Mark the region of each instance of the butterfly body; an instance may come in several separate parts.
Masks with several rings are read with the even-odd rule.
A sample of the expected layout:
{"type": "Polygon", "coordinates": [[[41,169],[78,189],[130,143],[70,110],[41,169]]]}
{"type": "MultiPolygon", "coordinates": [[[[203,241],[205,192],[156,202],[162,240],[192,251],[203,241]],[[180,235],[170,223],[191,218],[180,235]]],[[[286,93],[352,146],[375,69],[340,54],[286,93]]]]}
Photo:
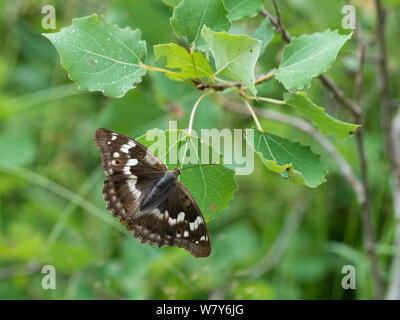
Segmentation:
{"type": "Polygon", "coordinates": [[[98,129],[95,136],[95,140],[102,157],[102,168],[108,179],[104,182],[103,193],[108,208],[126,227],[137,238],[142,242],[151,244],[160,247],[165,245],[183,247],[196,257],[204,257],[209,256],[211,249],[209,237],[205,221],[198,206],[190,193],[178,179],[182,169],[176,168],[169,171],[165,165],[147,148],[136,141],[125,136],[107,129],[98,129]]]}
{"type": "Polygon", "coordinates": [[[147,197],[143,201],[141,210],[148,210],[150,206],[156,206],[164,201],[167,196],[172,188],[174,188],[177,182],[177,178],[180,173],[180,168],[174,168],[173,170],[165,172],[163,176],[159,179],[151,190],[147,197]]]}

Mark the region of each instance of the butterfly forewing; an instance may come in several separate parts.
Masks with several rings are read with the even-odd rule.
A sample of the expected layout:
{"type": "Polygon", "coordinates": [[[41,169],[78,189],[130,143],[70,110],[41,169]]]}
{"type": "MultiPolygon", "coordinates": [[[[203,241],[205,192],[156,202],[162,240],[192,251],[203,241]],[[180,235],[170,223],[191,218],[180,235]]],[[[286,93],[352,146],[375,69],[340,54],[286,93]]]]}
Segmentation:
{"type": "Polygon", "coordinates": [[[167,167],[146,147],[124,135],[117,133],[107,129],[98,129],[96,132],[95,140],[102,157],[103,170],[108,177],[112,176],[123,179],[128,179],[143,175],[145,176],[152,175],[156,175],[167,171],[167,167]]]}
{"type": "Polygon", "coordinates": [[[166,245],[184,248],[197,257],[205,257],[209,255],[211,250],[209,237],[205,222],[199,208],[187,189],[176,179],[180,172],[174,175],[149,149],[137,142],[125,136],[107,129],[97,129],[95,140],[102,157],[102,167],[108,179],[104,182],[103,194],[109,210],[142,242],[147,243],[161,247],[166,245]],[[170,178],[166,184],[161,182],[168,174],[170,178]],[[159,188],[162,184],[163,188],[159,188]]]}

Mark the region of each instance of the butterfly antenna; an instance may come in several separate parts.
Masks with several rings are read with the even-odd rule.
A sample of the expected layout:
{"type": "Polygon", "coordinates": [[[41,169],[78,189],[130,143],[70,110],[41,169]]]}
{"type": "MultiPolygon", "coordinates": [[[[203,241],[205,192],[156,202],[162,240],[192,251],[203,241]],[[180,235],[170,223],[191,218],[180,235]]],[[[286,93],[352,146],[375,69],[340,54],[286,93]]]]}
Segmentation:
{"type": "Polygon", "coordinates": [[[178,139],[178,143],[177,158],[177,168],[179,168],[179,158],[181,143],[181,139],[182,131],[180,130],[178,139]]]}

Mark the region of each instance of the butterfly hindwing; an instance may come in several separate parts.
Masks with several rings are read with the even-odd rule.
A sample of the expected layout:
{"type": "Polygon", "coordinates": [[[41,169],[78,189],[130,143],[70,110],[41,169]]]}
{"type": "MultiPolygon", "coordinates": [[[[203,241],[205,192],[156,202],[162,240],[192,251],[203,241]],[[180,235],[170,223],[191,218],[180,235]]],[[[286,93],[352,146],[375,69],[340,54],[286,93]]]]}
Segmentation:
{"type": "Polygon", "coordinates": [[[136,237],[145,243],[149,243],[160,247],[166,245],[184,248],[197,257],[204,257],[209,256],[211,249],[209,237],[205,222],[199,208],[187,189],[178,181],[168,194],[168,198],[158,206],[149,210],[140,213],[131,221],[130,228],[136,237]]]}

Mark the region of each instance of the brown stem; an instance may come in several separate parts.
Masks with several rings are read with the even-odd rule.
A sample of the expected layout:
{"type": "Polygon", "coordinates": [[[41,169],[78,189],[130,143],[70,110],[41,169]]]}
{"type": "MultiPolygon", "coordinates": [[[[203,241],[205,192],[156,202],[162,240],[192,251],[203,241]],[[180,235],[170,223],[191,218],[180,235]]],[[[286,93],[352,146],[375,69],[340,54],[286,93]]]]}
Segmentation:
{"type": "MultiPolygon", "coordinates": [[[[371,197],[369,193],[368,170],[368,166],[365,152],[364,139],[364,130],[358,130],[356,134],[357,144],[360,157],[361,177],[362,185],[364,190],[365,200],[362,204],[361,216],[363,233],[363,241],[365,249],[369,255],[373,277],[375,281],[376,295],[378,299],[383,299],[383,289],[384,287],[379,265],[379,261],[376,252],[376,244],[375,235],[372,224],[371,201],[371,197]]],[[[357,44],[357,55],[359,62],[359,66],[356,74],[355,85],[355,95],[356,103],[359,107],[361,105],[363,81],[363,74],[365,59],[365,49],[361,35],[360,25],[356,24],[355,37],[357,44]]],[[[357,123],[362,124],[362,112],[355,114],[355,119],[357,123]]]]}
{"type": "Polygon", "coordinates": [[[379,76],[381,91],[381,124],[384,134],[385,142],[389,160],[392,168],[396,168],[392,136],[391,134],[392,130],[392,111],[390,94],[389,83],[389,78],[387,64],[387,57],[385,39],[385,28],[386,12],[380,0],[375,0],[377,19],[377,36],[379,48],[378,64],[379,70],[379,76]]]}
{"type": "MultiPolygon", "coordinates": [[[[383,136],[389,164],[391,171],[393,205],[396,221],[396,225],[394,241],[394,246],[397,247],[400,243],[400,156],[394,139],[399,139],[400,134],[397,123],[398,119],[398,114],[393,120],[392,109],[393,103],[391,97],[389,81],[389,75],[387,63],[387,57],[385,37],[386,10],[383,8],[381,0],[375,0],[376,12],[376,32],[379,50],[378,61],[379,78],[381,91],[381,125],[383,132],[383,136]]],[[[400,299],[400,254],[395,254],[392,262],[390,286],[387,295],[387,299],[400,299]]]]}
{"type": "MultiPolygon", "coordinates": [[[[239,88],[243,88],[243,84],[240,82],[231,82],[230,84],[224,83],[202,83],[200,80],[196,79],[191,79],[192,81],[196,86],[199,90],[204,90],[208,88],[212,88],[215,91],[222,91],[226,89],[230,88],[233,86],[239,88]]],[[[269,72],[258,77],[255,82],[255,85],[258,85],[267,81],[271,80],[275,75],[275,70],[268,71],[269,72]]]]}
{"type": "MultiPolygon", "coordinates": [[[[367,176],[368,171],[366,156],[364,146],[363,132],[362,128],[359,128],[356,133],[359,156],[360,157],[361,171],[362,178],[361,179],[363,190],[365,197],[361,205],[361,212],[363,235],[363,240],[364,246],[368,254],[371,265],[372,277],[377,291],[375,296],[380,300],[383,296],[383,284],[379,268],[378,258],[377,257],[375,247],[375,237],[372,225],[369,186],[367,176]]],[[[362,109],[360,105],[360,101],[353,101],[348,97],[344,93],[328,75],[321,75],[319,78],[325,87],[332,92],[334,96],[340,104],[349,110],[354,116],[356,122],[362,124],[362,109]]],[[[263,9],[261,13],[270,20],[285,42],[290,43],[291,39],[289,33],[282,24],[278,7],[275,0],[272,0],[276,12],[277,18],[273,17],[267,10],[263,9]]],[[[357,84],[360,86],[362,81],[361,74],[357,84]]],[[[360,68],[363,68],[363,61],[360,61],[360,68]]],[[[357,93],[358,98],[361,98],[361,93],[357,93]]]]}
{"type": "MultiPolygon", "coordinates": [[[[330,90],[338,101],[344,106],[355,116],[361,114],[361,107],[356,103],[347,97],[343,92],[334,82],[329,76],[325,75],[321,75],[319,78],[322,82],[326,88],[330,90]]],[[[262,9],[261,13],[270,20],[270,21],[279,33],[281,37],[285,42],[289,43],[291,42],[291,38],[289,33],[283,25],[279,17],[279,20],[270,14],[266,9],[262,9]]],[[[277,7],[276,2],[274,1],[275,10],[277,7]]],[[[276,10],[278,14],[279,11],[276,10]]]]}

